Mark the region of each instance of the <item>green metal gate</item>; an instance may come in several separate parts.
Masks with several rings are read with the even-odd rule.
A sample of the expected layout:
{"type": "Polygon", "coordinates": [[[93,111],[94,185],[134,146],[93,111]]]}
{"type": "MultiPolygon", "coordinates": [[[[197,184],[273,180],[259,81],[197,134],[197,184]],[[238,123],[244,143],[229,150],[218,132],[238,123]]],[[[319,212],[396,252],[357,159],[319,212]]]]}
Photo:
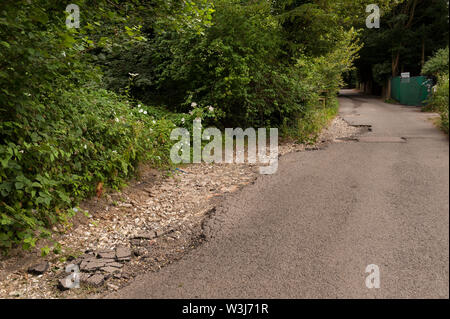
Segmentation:
{"type": "Polygon", "coordinates": [[[407,78],[395,77],[391,79],[391,97],[401,103],[401,104],[415,106],[423,106],[426,104],[425,102],[428,98],[431,91],[431,80],[430,80],[423,76],[418,76],[407,78]]]}

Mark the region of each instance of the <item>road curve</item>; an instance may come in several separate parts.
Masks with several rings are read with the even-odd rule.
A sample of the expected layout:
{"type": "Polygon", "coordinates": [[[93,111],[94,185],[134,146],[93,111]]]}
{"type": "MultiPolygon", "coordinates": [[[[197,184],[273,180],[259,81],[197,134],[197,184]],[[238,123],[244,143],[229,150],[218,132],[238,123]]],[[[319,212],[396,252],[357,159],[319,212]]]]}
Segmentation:
{"type": "Polygon", "coordinates": [[[377,99],[346,91],[340,98],[340,114],[349,122],[356,125],[372,125],[372,132],[366,133],[370,139],[331,144],[324,150],[288,154],[280,159],[278,172],[274,175],[260,176],[255,183],[229,197],[207,223],[208,241],[179,261],[164,268],[160,271],[139,276],[128,286],[109,296],[109,298],[449,298],[449,138],[435,128],[428,119],[429,115],[414,107],[386,104],[377,99]],[[380,288],[368,289],[365,284],[365,269],[368,264],[376,264],[380,271],[380,288]]]}

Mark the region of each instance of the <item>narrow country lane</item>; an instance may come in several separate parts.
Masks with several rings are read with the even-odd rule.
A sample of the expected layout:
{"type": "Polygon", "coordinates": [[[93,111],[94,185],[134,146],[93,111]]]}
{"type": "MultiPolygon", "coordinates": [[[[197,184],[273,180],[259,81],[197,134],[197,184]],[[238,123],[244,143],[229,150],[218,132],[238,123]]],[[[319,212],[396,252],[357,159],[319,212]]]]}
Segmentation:
{"type": "Polygon", "coordinates": [[[354,125],[371,125],[372,129],[359,140],[332,144],[323,150],[291,153],[280,159],[278,172],[274,175],[262,176],[252,185],[226,199],[205,226],[207,242],[179,261],[164,268],[159,273],[149,273],[138,277],[128,286],[108,297],[134,298],[449,298],[449,138],[432,125],[428,114],[420,112],[420,108],[386,104],[377,99],[357,94],[353,91],[344,91],[340,99],[340,113],[345,120],[354,125]],[[377,264],[380,270],[380,289],[367,289],[365,269],[368,264],[377,264]]]}

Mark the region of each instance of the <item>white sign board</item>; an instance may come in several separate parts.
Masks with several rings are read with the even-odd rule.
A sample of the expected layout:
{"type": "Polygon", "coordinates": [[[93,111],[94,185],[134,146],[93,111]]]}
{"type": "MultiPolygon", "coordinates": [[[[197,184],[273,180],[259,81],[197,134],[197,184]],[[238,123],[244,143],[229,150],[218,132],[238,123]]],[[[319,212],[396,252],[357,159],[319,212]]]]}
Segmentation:
{"type": "Polygon", "coordinates": [[[410,78],[410,72],[403,72],[405,73],[401,73],[401,78],[410,78]]]}

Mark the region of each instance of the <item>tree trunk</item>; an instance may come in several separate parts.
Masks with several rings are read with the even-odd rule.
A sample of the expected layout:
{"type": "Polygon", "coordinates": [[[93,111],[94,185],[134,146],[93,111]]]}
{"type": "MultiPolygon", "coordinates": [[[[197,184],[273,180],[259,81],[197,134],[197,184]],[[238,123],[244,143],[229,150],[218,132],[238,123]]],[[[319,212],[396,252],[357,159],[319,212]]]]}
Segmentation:
{"type": "Polygon", "coordinates": [[[421,63],[421,69],[422,69],[425,63],[425,38],[422,38],[422,48],[421,63]]]}
{"type": "MultiPolygon", "coordinates": [[[[415,11],[416,7],[419,2],[419,0],[410,0],[409,4],[407,1],[407,5],[402,8],[404,8],[403,13],[409,15],[408,21],[407,22],[404,26],[405,29],[409,29],[412,25],[414,19],[415,11]]],[[[396,52],[395,58],[393,54],[392,59],[392,75],[393,77],[397,76],[398,73],[399,59],[400,52],[396,52]]]]}
{"type": "Polygon", "coordinates": [[[399,60],[399,56],[400,54],[398,51],[395,56],[393,54],[392,59],[392,77],[393,77],[397,76],[399,60]]]}
{"type": "Polygon", "coordinates": [[[386,95],[386,99],[390,99],[391,97],[391,78],[389,78],[387,82],[386,95]]]}

